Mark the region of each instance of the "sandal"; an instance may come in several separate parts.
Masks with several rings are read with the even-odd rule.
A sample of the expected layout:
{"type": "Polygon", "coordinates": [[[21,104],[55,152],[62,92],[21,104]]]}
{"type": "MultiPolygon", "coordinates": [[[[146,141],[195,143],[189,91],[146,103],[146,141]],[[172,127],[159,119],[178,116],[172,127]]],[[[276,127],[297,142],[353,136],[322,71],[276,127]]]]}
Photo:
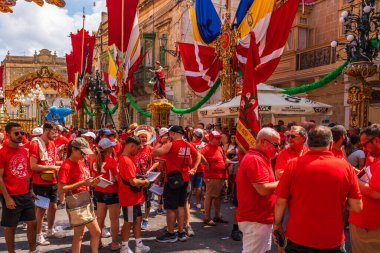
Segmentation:
{"type": "Polygon", "coordinates": [[[220,217],[216,217],[212,220],[217,223],[221,223],[225,224],[230,223],[228,221],[224,220],[220,217]]]}
{"type": "Polygon", "coordinates": [[[205,219],[203,223],[206,225],[211,226],[216,226],[216,223],[211,219],[206,219],[206,221],[205,219]]]}

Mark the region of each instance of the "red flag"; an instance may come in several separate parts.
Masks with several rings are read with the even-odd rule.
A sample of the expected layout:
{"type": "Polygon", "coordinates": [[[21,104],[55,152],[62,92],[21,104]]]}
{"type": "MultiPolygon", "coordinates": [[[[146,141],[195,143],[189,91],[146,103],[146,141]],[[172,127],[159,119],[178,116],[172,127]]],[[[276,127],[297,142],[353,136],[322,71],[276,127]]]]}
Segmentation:
{"type": "Polygon", "coordinates": [[[268,29],[260,30],[266,34],[259,34],[251,33],[250,46],[248,50],[247,61],[245,69],[243,89],[241,99],[238,124],[237,129],[237,136],[238,142],[241,148],[246,151],[251,146],[256,146],[255,137],[260,129],[259,118],[257,92],[257,85],[262,82],[265,82],[272,74],[276,68],[279,62],[295,16],[298,9],[299,0],[289,0],[272,12],[268,29]],[[262,38],[260,42],[256,42],[256,38],[262,38]]]}
{"type": "Polygon", "coordinates": [[[103,71],[105,82],[106,80],[107,87],[111,92],[108,97],[109,97],[110,101],[115,105],[117,102],[117,88],[115,89],[114,90],[112,86],[111,88],[111,85],[109,81],[109,75],[108,73],[104,71],[104,73],[103,71]]]}
{"type": "Polygon", "coordinates": [[[76,97],[75,98],[75,108],[77,111],[81,109],[83,106],[84,99],[86,94],[86,91],[88,86],[87,79],[82,86],[80,88],[76,97]]]}
{"type": "Polygon", "coordinates": [[[66,54],[66,60],[67,70],[68,82],[74,84],[75,82],[75,63],[73,55],[73,52],[69,53],[71,54],[66,54]]]}
{"type": "Polygon", "coordinates": [[[200,93],[206,91],[211,88],[216,79],[221,68],[221,63],[215,51],[215,48],[196,44],[182,43],[178,43],[179,48],[182,61],[185,71],[186,78],[189,85],[194,91],[200,93]]]}
{"type": "Polygon", "coordinates": [[[87,30],[82,29],[77,31],[77,34],[70,34],[71,38],[72,46],[72,50],[75,66],[75,73],[79,73],[80,75],[84,74],[84,70],[85,68],[85,73],[92,74],[92,65],[93,53],[95,41],[95,36],[90,36],[87,30]]]}
{"type": "Polygon", "coordinates": [[[134,22],[135,17],[137,12],[138,0],[107,0],[108,18],[108,33],[109,37],[108,44],[110,45],[115,44],[118,49],[123,52],[127,50],[130,37],[134,22]]]}
{"type": "Polygon", "coordinates": [[[128,72],[128,76],[126,80],[126,83],[124,83],[124,93],[127,92],[131,92],[133,89],[135,80],[134,77],[134,73],[138,70],[139,66],[149,51],[148,49],[144,54],[139,56],[139,57],[134,64],[130,67],[128,72]]]}
{"type": "Polygon", "coordinates": [[[3,88],[3,80],[4,66],[0,66],[0,88],[3,88]]]}

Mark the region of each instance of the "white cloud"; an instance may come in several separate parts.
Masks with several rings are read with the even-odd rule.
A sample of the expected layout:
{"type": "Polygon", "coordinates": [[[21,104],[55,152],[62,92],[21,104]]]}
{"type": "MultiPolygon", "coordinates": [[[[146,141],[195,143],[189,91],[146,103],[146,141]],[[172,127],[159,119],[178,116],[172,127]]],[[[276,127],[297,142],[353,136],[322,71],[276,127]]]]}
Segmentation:
{"type": "MultiPolygon", "coordinates": [[[[62,9],[52,5],[45,4],[42,8],[33,3],[29,3],[22,1],[18,1],[12,14],[0,14],[0,62],[5,58],[8,49],[12,55],[33,55],[34,51],[46,48],[52,51],[57,51],[58,56],[64,56],[64,54],[71,51],[71,44],[69,36],[71,32],[75,33],[77,29],[82,28],[82,13],[76,13],[70,17],[68,9],[62,9]]],[[[101,17],[101,11],[106,11],[105,4],[105,0],[96,0],[96,5],[92,9],[89,14],[86,14],[86,22],[85,29],[92,31],[97,30],[101,17]]]]}

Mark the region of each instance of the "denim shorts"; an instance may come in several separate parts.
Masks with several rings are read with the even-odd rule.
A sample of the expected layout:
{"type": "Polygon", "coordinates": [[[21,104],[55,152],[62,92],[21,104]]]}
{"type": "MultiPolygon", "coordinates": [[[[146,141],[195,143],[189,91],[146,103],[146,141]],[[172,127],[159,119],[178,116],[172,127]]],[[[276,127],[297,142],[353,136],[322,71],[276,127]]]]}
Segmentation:
{"type": "Polygon", "coordinates": [[[192,176],[191,181],[192,188],[202,188],[203,182],[203,177],[204,173],[202,172],[197,172],[192,176]]]}

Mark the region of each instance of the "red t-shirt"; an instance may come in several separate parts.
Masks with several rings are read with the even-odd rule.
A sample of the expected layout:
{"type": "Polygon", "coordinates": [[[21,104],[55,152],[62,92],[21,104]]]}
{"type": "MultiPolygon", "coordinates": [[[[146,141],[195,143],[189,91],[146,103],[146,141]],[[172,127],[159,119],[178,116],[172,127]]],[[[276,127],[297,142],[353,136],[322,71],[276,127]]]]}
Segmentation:
{"type": "Polygon", "coordinates": [[[0,149],[0,170],[4,170],[3,179],[4,183],[9,195],[13,196],[25,194],[29,193],[27,176],[29,172],[29,162],[27,150],[21,146],[17,148],[13,148],[5,146],[0,149]]]}
{"type": "Polygon", "coordinates": [[[274,220],[274,208],[276,197],[274,194],[267,196],[261,196],[255,189],[253,185],[255,183],[260,183],[275,182],[275,177],[272,168],[270,159],[263,153],[251,147],[245,155],[240,164],[236,179],[237,193],[238,201],[239,205],[237,209],[237,218],[238,222],[248,221],[251,222],[255,222],[265,224],[272,224],[274,220]]]}
{"type": "Polygon", "coordinates": [[[301,156],[305,154],[308,150],[308,148],[304,146],[303,147],[301,150],[294,150],[293,148],[289,147],[285,149],[280,151],[277,157],[276,161],[275,170],[280,170],[278,169],[284,170],[290,160],[301,156]]]}
{"type": "Polygon", "coordinates": [[[138,192],[134,192],[129,188],[131,187],[127,185],[122,182],[122,179],[128,181],[128,179],[134,178],[136,177],[136,173],[140,173],[140,171],[138,167],[137,168],[129,156],[121,155],[119,157],[119,163],[118,167],[119,173],[119,181],[120,181],[118,185],[119,187],[119,197],[120,205],[123,206],[133,206],[138,204],[144,201],[144,196],[143,191],[138,192]]]}
{"type": "MultiPolygon", "coordinates": [[[[193,141],[189,143],[191,144],[198,150],[203,149],[201,148],[205,147],[206,143],[201,140],[195,140],[197,141],[193,141]]],[[[204,169],[205,165],[201,162],[198,167],[196,172],[204,172],[204,169]]],[[[194,166],[195,162],[196,161],[192,161],[192,167],[194,166]]]]}
{"type": "Polygon", "coordinates": [[[226,168],[223,151],[221,147],[219,146],[215,146],[208,144],[205,147],[200,150],[200,153],[204,156],[207,161],[209,165],[209,169],[206,168],[204,171],[204,178],[211,179],[224,179],[228,178],[228,174],[226,168]]]}
{"type": "Polygon", "coordinates": [[[331,152],[332,152],[335,157],[343,160],[347,160],[345,153],[342,149],[338,149],[332,148],[331,152]]]}
{"type": "MultiPolygon", "coordinates": [[[[182,175],[184,182],[189,182],[190,178],[189,173],[190,169],[191,159],[194,161],[198,152],[192,145],[183,140],[176,140],[172,142],[171,141],[172,145],[170,151],[165,155],[166,161],[166,175],[174,171],[180,171],[182,175]]],[[[167,182],[167,176],[165,176],[165,182],[167,182]]],[[[168,145],[167,143],[163,145],[168,145]]]]}
{"type": "MultiPolygon", "coordinates": [[[[363,204],[363,208],[362,212],[358,213],[354,212],[350,212],[349,218],[349,222],[359,227],[368,229],[373,230],[380,228],[380,220],[379,216],[380,206],[380,200],[371,198],[363,194],[362,198],[363,204]]],[[[380,157],[377,157],[370,166],[370,169],[372,176],[369,182],[370,187],[375,191],[380,192],[380,157]]]]}
{"type": "Polygon", "coordinates": [[[301,157],[290,161],[285,171],[275,192],[278,197],[288,199],[289,213],[289,217],[286,234],[289,239],[295,243],[305,246],[321,249],[326,249],[338,247],[344,242],[344,235],[342,211],[346,204],[347,198],[360,199],[361,196],[355,172],[347,162],[333,156],[332,152],[328,151],[316,151],[312,150],[301,157]]]}
{"type": "MultiPolygon", "coordinates": [[[[67,185],[71,185],[78,182],[82,181],[90,177],[90,173],[89,168],[87,168],[84,162],[84,160],[80,160],[77,164],[69,159],[66,159],[61,166],[59,170],[58,177],[60,182],[67,185]]],[[[82,191],[88,191],[88,187],[86,186],[82,186],[73,190],[72,193],[74,194],[78,193],[82,191]]]]}
{"type": "Polygon", "coordinates": [[[116,160],[111,157],[111,155],[107,155],[104,159],[101,170],[101,173],[98,172],[96,159],[91,160],[90,169],[94,172],[94,176],[96,177],[101,175],[102,177],[103,178],[109,181],[113,182],[115,183],[104,188],[97,186],[96,186],[94,190],[99,192],[110,193],[114,193],[118,192],[118,188],[117,184],[114,179],[118,174],[116,160]]]}
{"type": "Polygon", "coordinates": [[[131,158],[137,168],[138,167],[143,174],[144,173],[149,169],[152,164],[152,160],[151,155],[153,149],[154,148],[149,145],[143,145],[145,146],[141,149],[140,150],[138,154],[132,157],[131,158]]]}
{"type": "MultiPolygon", "coordinates": [[[[55,145],[53,141],[49,141],[45,144],[46,146],[47,151],[48,155],[48,159],[45,161],[41,161],[39,150],[39,146],[37,141],[33,141],[30,143],[29,152],[29,156],[37,159],[37,163],[41,165],[55,165],[56,161],[56,150],[55,145]]],[[[53,181],[46,181],[42,180],[40,176],[40,172],[34,171],[32,171],[33,177],[32,175],[32,180],[33,184],[44,185],[49,185],[56,184],[57,182],[57,176],[56,178],[57,173],[55,173],[55,177],[53,181]]]]}
{"type": "Polygon", "coordinates": [[[54,143],[56,147],[57,148],[58,148],[62,145],[64,144],[68,145],[69,141],[67,137],[66,139],[66,137],[62,135],[58,137],[54,140],[54,143]]]}

